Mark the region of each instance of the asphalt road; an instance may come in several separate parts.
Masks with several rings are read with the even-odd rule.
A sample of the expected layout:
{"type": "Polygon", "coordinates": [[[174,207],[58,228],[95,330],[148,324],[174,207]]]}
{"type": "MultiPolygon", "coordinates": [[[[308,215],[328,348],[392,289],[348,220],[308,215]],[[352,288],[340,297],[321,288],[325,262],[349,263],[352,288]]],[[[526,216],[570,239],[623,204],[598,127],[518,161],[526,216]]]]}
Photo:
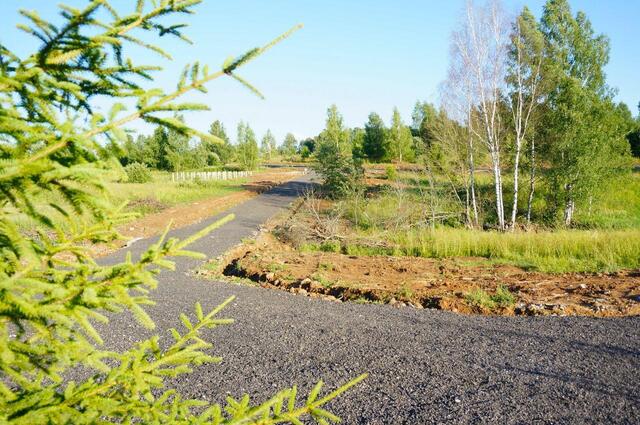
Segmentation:
{"type": "MultiPolygon", "coordinates": [[[[197,300],[207,311],[232,294],[238,299],[226,309],[226,316],[236,319],[235,324],[204,333],[204,339],[214,342],[214,354],[224,356],[223,364],[201,366],[194,373],[170,383],[185,395],[212,401],[223,401],[226,394],[238,396],[247,393],[257,400],[266,399],[278,389],[296,384],[305,391],[321,377],[331,388],[365,371],[370,373],[369,378],[329,406],[349,424],[504,423],[640,423],[640,317],[608,319],[548,317],[523,318],[464,316],[442,311],[329,302],[273,290],[200,280],[187,274],[199,261],[179,259],[176,272],[163,272],[159,277],[161,284],[152,296],[158,304],[148,309],[157,326],[156,332],[168,337],[166,329],[179,325],[179,312],[191,312],[197,300]]],[[[304,186],[302,182],[291,182],[233,208],[238,218],[190,247],[214,257],[254,233],[260,224],[287,206],[304,186]]],[[[113,317],[105,333],[107,344],[115,348],[126,348],[149,334],[128,315],[113,317]]],[[[172,232],[175,236],[186,237],[217,218],[172,232]]],[[[134,256],[152,241],[142,239],[130,248],[134,256]]],[[[124,252],[118,252],[105,260],[116,261],[124,252]]]]}

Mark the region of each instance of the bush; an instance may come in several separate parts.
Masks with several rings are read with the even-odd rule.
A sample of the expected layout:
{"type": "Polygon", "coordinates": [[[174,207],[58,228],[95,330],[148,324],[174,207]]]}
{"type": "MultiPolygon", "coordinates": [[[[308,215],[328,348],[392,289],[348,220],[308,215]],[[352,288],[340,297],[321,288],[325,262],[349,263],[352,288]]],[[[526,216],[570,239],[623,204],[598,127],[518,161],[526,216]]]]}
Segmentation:
{"type": "Polygon", "coordinates": [[[394,165],[388,165],[385,170],[386,178],[391,181],[394,181],[398,179],[398,174],[396,169],[394,165]]]}
{"type": "Polygon", "coordinates": [[[362,169],[361,165],[355,162],[352,157],[343,153],[332,143],[321,143],[317,149],[316,156],[318,162],[317,166],[317,170],[323,178],[323,188],[329,197],[334,198],[341,198],[358,190],[362,185],[362,169]]]}
{"type": "Polygon", "coordinates": [[[125,167],[125,171],[127,176],[127,181],[130,183],[146,183],[152,181],[152,175],[150,169],[144,164],[135,162],[130,164],[125,167]]]}

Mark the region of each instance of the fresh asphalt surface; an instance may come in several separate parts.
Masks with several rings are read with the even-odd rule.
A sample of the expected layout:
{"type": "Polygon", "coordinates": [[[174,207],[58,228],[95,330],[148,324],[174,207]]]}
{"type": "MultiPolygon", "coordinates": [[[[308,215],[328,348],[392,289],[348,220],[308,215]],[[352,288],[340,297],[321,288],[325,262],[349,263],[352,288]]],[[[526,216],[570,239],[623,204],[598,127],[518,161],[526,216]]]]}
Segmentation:
{"type": "MultiPolygon", "coordinates": [[[[224,356],[223,364],[202,366],[170,383],[186,396],[223,403],[225,395],[239,396],[248,392],[255,401],[265,400],[279,389],[298,383],[300,394],[305,394],[318,379],[323,379],[330,389],[364,372],[370,373],[365,381],[329,405],[348,424],[499,423],[640,423],[640,317],[608,319],[548,317],[525,318],[465,316],[442,311],[330,302],[268,289],[200,280],[188,274],[201,261],[180,258],[175,272],[162,272],[159,276],[160,286],[152,295],[157,304],[147,309],[158,327],[155,331],[169,340],[168,327],[181,327],[178,317],[181,312],[191,313],[195,302],[200,302],[207,311],[231,295],[238,297],[221,316],[234,318],[236,323],[203,333],[204,339],[214,343],[213,354],[224,356]]],[[[236,219],[192,245],[191,249],[215,257],[255,232],[265,220],[287,207],[306,184],[301,181],[293,181],[235,207],[236,219]]],[[[115,316],[103,333],[108,346],[124,350],[149,334],[127,314],[115,316]]],[[[173,232],[173,236],[184,238],[218,218],[213,218],[173,232]]],[[[137,256],[154,240],[141,240],[129,249],[137,256]]],[[[121,259],[125,253],[121,250],[104,261],[111,262],[121,259]]]]}

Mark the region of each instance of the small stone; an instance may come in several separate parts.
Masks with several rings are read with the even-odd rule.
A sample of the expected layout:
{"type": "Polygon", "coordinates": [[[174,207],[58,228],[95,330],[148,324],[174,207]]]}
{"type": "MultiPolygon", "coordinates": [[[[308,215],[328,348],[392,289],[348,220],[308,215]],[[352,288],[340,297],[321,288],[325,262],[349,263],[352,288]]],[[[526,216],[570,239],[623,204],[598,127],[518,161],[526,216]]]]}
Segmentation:
{"type": "Polygon", "coordinates": [[[270,272],[265,275],[265,279],[268,281],[272,281],[274,279],[275,275],[274,273],[270,272]]]}
{"type": "Polygon", "coordinates": [[[461,400],[458,398],[456,398],[454,399],[455,403],[461,403],[461,400]]]}
{"type": "Polygon", "coordinates": [[[582,289],[586,289],[587,287],[587,285],[583,283],[578,286],[582,289]]]}
{"type": "Polygon", "coordinates": [[[303,295],[307,295],[307,291],[305,289],[301,288],[298,289],[298,294],[303,295]]]}
{"type": "Polygon", "coordinates": [[[543,305],[537,304],[530,304],[526,306],[526,313],[530,315],[538,315],[543,313],[544,309],[545,309],[543,305]]]}

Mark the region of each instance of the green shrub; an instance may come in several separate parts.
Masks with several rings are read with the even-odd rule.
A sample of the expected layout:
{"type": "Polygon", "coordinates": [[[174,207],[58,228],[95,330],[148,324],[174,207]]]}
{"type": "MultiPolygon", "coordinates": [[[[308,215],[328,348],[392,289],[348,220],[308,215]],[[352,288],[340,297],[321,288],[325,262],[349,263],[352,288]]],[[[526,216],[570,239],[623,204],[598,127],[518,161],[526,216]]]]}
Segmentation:
{"type": "Polygon", "coordinates": [[[323,188],[327,195],[332,198],[343,198],[355,192],[362,186],[361,167],[355,163],[352,157],[340,151],[338,147],[329,142],[319,144],[316,153],[317,165],[316,169],[323,178],[323,188]]]}
{"type": "Polygon", "coordinates": [[[505,285],[499,285],[497,289],[495,294],[491,298],[496,304],[501,307],[508,307],[514,305],[516,300],[515,296],[513,295],[505,285]]]}
{"type": "Polygon", "coordinates": [[[398,175],[396,167],[393,165],[387,165],[385,169],[385,174],[387,179],[391,181],[394,181],[398,179],[398,175]]]}
{"type": "Polygon", "coordinates": [[[150,169],[144,164],[135,162],[130,164],[125,167],[125,171],[127,176],[127,181],[130,183],[146,183],[152,181],[152,175],[150,169]]]}
{"type": "Polygon", "coordinates": [[[496,303],[489,294],[485,291],[481,289],[475,289],[467,294],[466,293],[465,299],[470,305],[492,310],[496,307],[496,303]]]}

